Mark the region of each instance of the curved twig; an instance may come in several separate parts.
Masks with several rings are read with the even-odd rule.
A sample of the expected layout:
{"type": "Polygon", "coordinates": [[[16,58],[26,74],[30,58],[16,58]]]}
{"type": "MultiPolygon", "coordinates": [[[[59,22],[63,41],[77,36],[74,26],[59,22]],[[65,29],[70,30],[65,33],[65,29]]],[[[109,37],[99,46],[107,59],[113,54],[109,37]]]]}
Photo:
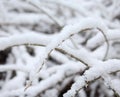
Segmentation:
{"type": "Polygon", "coordinates": [[[102,34],[103,35],[107,45],[106,52],[103,58],[103,61],[105,61],[107,57],[109,50],[109,46],[110,48],[109,42],[106,35],[105,34],[100,28],[97,28],[102,34]]]}

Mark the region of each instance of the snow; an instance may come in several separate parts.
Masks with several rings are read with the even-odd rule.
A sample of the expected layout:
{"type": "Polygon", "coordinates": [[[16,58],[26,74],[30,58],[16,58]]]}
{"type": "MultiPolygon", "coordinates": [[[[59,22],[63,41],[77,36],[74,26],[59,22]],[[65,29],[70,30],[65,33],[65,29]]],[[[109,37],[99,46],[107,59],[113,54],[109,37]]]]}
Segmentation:
{"type": "MultiPolygon", "coordinates": [[[[105,41],[105,40],[101,33],[98,33],[95,37],[91,38],[87,43],[87,46],[91,48],[97,47],[99,45],[105,41]]],[[[119,30],[111,30],[107,31],[106,35],[108,40],[112,40],[110,41],[120,39],[120,34],[119,30]]]]}
{"type": "Polygon", "coordinates": [[[76,96],[85,97],[89,94],[90,97],[113,97],[114,93],[120,96],[120,72],[120,49],[120,26],[120,13],[120,1],[118,0],[34,0],[36,1],[28,0],[2,0],[0,3],[0,67],[0,97],[50,97],[48,96],[55,97],[74,97],[76,96]],[[107,39],[109,43],[105,44],[107,39]],[[105,55],[108,51],[107,58],[105,55]]]}
{"type": "MultiPolygon", "coordinates": [[[[107,61],[105,64],[97,65],[92,67],[84,73],[84,75],[79,77],[76,82],[72,85],[71,89],[63,96],[66,97],[71,97],[75,96],[75,95],[77,92],[78,91],[82,89],[83,87],[87,85],[87,83],[96,79],[103,76],[103,78],[105,74],[109,74],[119,70],[120,68],[120,64],[119,66],[120,61],[118,60],[109,60],[111,61],[107,61]],[[75,91],[76,91],[76,92],[72,92],[75,91]]],[[[116,86],[115,88],[117,88],[116,86]]]]}
{"type": "Polygon", "coordinates": [[[30,70],[24,66],[17,66],[9,64],[7,66],[7,63],[5,67],[5,65],[1,65],[0,68],[0,72],[9,71],[14,70],[18,71],[29,72],[30,70]]]}
{"type": "Polygon", "coordinates": [[[22,34],[15,34],[17,35],[8,36],[10,37],[5,37],[0,39],[0,46],[1,44],[0,50],[3,50],[10,47],[18,45],[35,45],[38,46],[36,45],[40,46],[38,45],[44,46],[49,43],[50,39],[50,37],[48,38],[47,36],[36,34],[26,34],[20,35],[22,34]]]}
{"type": "Polygon", "coordinates": [[[114,79],[112,80],[111,81],[111,86],[120,96],[120,89],[118,88],[120,88],[119,84],[120,86],[120,80],[118,79],[114,79]]]}
{"type": "Polygon", "coordinates": [[[106,30],[108,29],[104,26],[105,25],[101,23],[96,21],[95,20],[91,18],[86,18],[88,19],[82,19],[84,20],[80,21],[80,23],[71,24],[64,27],[60,33],[61,34],[59,34],[54,38],[52,40],[50,44],[48,46],[47,44],[46,50],[44,54],[41,58],[39,62],[40,65],[37,71],[38,72],[40,72],[41,69],[45,63],[45,61],[52,51],[57,47],[63,42],[70,37],[75,34],[81,31],[88,29],[98,28],[102,30],[104,32],[108,31],[106,30]]]}
{"type": "Polygon", "coordinates": [[[119,70],[120,66],[119,64],[119,60],[109,60],[103,64],[97,65],[93,67],[87,71],[86,70],[85,75],[88,75],[85,77],[89,80],[87,81],[92,80],[91,78],[97,79],[95,78],[97,78],[101,75],[102,77],[102,75],[111,73],[115,71],[119,70]],[[93,76],[94,77],[91,76],[92,74],[93,76]]]}

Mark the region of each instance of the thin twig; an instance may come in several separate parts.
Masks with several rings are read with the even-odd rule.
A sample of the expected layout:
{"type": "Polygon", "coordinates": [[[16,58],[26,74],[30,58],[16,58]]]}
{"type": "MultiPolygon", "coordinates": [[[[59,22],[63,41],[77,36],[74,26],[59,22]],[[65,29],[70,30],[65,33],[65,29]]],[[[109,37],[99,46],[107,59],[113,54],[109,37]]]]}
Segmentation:
{"type": "Polygon", "coordinates": [[[59,48],[56,48],[54,49],[62,53],[66,54],[79,61],[84,64],[84,65],[88,67],[89,65],[85,62],[82,60],[71,54],[70,54],[64,50],[59,48]]]}
{"type": "Polygon", "coordinates": [[[64,26],[60,24],[57,19],[44,9],[45,8],[40,7],[34,3],[30,1],[28,1],[28,3],[38,9],[45,14],[56,24],[60,27],[62,28],[64,26]]]}
{"type": "Polygon", "coordinates": [[[103,58],[103,61],[105,61],[107,57],[109,50],[109,46],[110,48],[109,42],[106,35],[105,34],[100,28],[97,28],[102,34],[103,35],[106,42],[107,46],[105,54],[103,58]]]}

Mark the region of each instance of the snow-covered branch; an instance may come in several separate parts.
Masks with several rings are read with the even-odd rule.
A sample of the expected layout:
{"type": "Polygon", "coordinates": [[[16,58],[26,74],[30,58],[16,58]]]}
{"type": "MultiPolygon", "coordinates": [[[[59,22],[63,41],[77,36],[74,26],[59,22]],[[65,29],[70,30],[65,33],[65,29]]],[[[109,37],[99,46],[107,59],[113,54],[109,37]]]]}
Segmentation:
{"type": "Polygon", "coordinates": [[[116,97],[120,95],[119,87],[120,88],[119,82],[120,74],[120,67],[120,26],[119,28],[120,22],[120,1],[118,0],[1,0],[0,3],[0,97],[64,97],[116,97]]]}

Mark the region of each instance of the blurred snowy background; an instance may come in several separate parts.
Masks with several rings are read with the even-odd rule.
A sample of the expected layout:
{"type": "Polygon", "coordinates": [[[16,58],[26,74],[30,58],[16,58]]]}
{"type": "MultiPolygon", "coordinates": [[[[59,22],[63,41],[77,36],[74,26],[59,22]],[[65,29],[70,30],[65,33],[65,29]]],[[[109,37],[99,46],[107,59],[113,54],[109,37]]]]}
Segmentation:
{"type": "Polygon", "coordinates": [[[120,0],[0,0],[0,97],[120,97],[120,37],[120,0]]]}

